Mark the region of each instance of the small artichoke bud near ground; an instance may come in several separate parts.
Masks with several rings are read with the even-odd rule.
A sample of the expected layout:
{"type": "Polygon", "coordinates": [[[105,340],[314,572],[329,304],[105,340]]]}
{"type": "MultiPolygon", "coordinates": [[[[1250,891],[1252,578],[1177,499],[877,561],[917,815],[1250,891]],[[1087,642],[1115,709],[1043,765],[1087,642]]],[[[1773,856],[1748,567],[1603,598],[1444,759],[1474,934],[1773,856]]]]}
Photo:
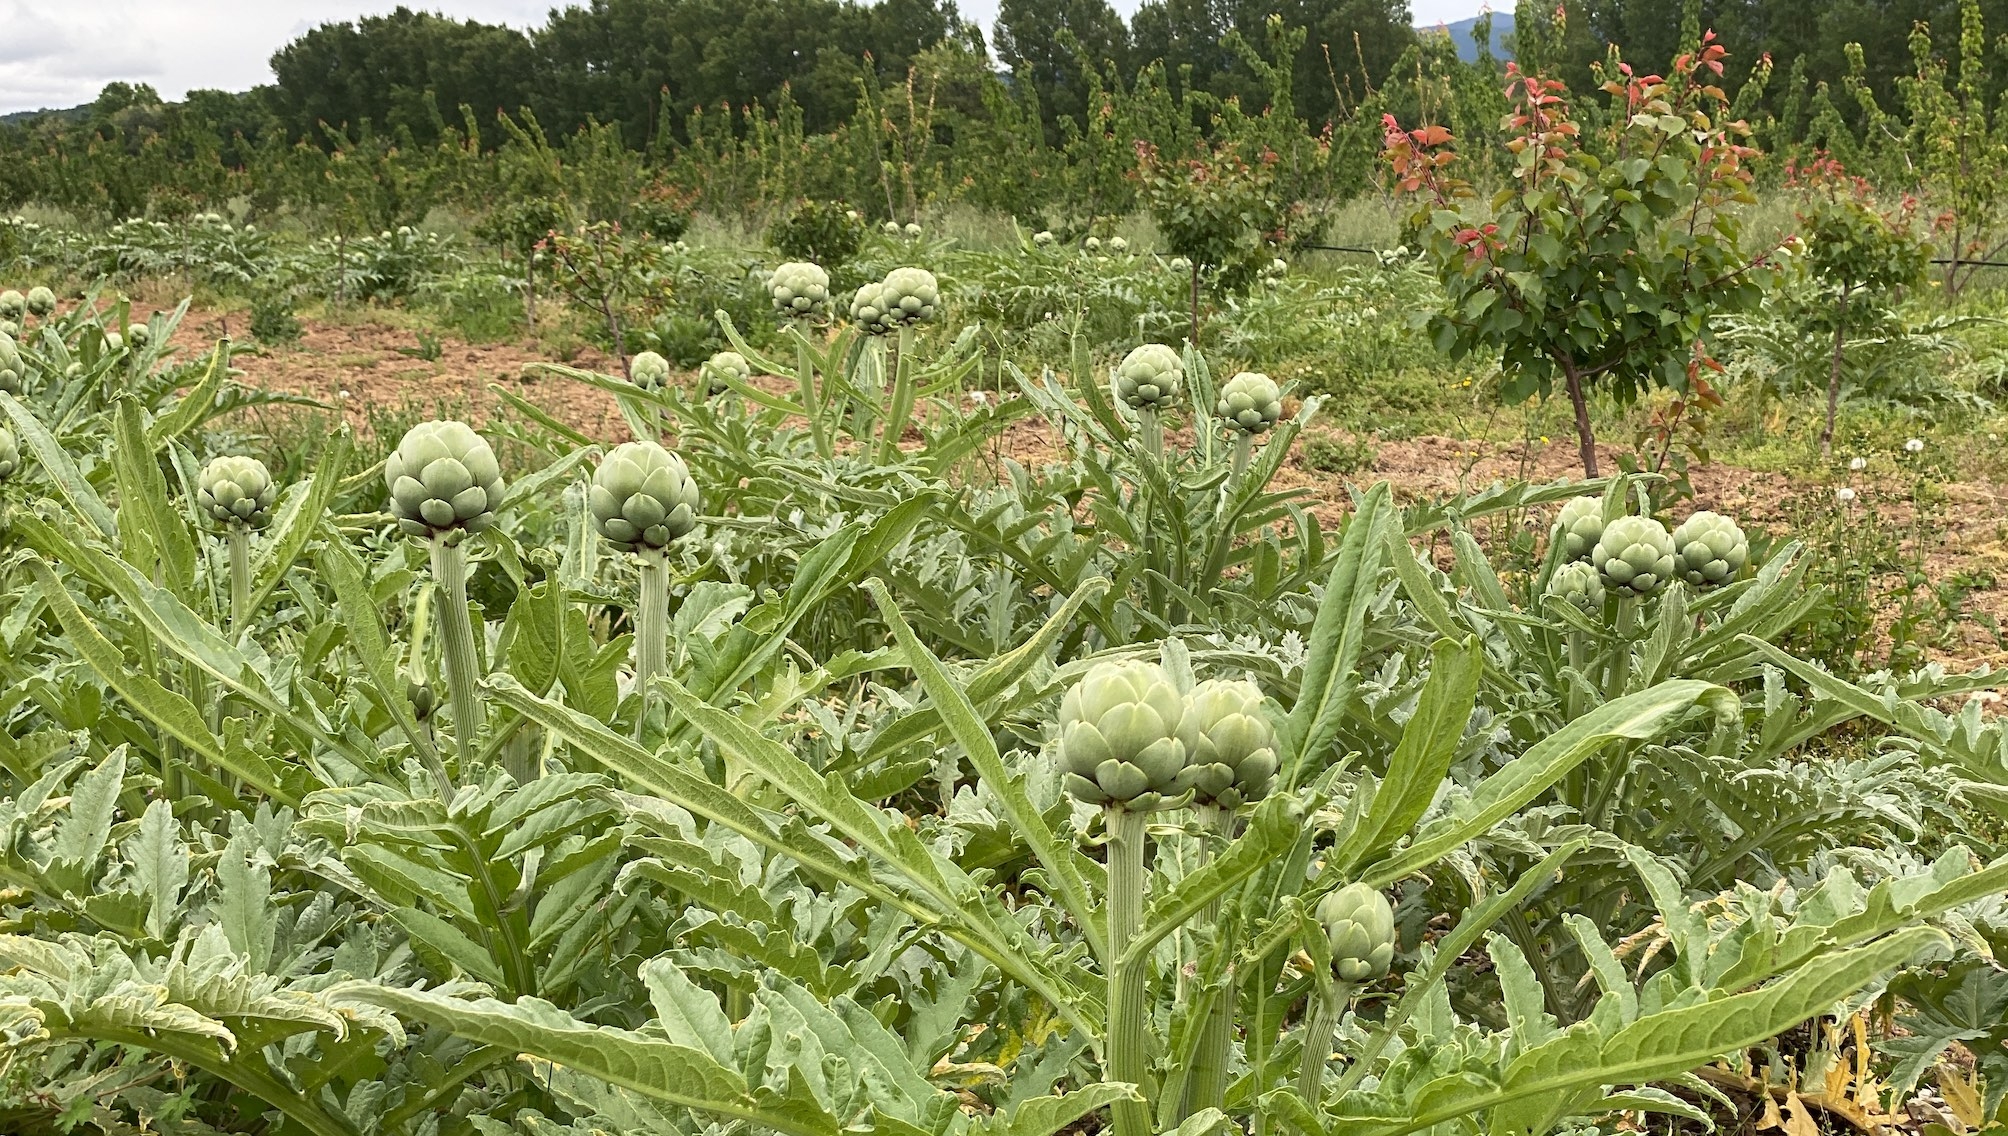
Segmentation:
{"type": "Polygon", "coordinates": [[[487,442],[464,422],[446,420],[421,423],[409,430],[385,463],[385,480],[391,496],[391,510],[405,534],[421,538],[479,532],[493,526],[504,495],[504,484],[496,457],[487,442]]]}
{"type": "Polygon", "coordinates": [[[1183,362],[1177,351],[1165,345],[1152,343],[1139,346],[1128,353],[1116,369],[1115,392],[1121,401],[1137,410],[1161,410],[1176,403],[1184,380],[1183,362]]]}
{"type": "Polygon", "coordinates": [[[1371,981],[1386,974],[1392,962],[1396,939],[1392,909],[1384,894],[1361,883],[1354,883],[1327,895],[1316,905],[1315,914],[1328,939],[1334,972],[1340,981],[1355,984],[1371,981]]]}
{"type": "Polygon", "coordinates": [[[240,456],[223,456],[210,460],[199,473],[197,481],[197,503],[201,512],[216,523],[225,527],[239,525],[254,529],[264,527],[269,521],[271,508],[276,501],[278,490],[266,466],[256,458],[240,456]]]}
{"type": "Polygon", "coordinates": [[[891,220],[884,222],[882,228],[884,233],[889,236],[898,236],[901,232],[901,226],[897,221],[891,220]]]}
{"type": "Polygon", "coordinates": [[[1171,258],[1166,265],[1171,271],[1182,274],[1189,273],[1192,269],[1192,262],[1187,258],[1181,256],[1171,258]]]}
{"type": "Polygon", "coordinates": [[[1189,752],[1185,698],[1158,664],[1135,661],[1097,664],[1064,696],[1060,716],[1060,756],[1066,789],[1083,802],[1140,811],[1162,806],[1165,798],[1175,792],[1189,752]]]}
{"type": "Polygon", "coordinates": [[[1196,685],[1186,699],[1186,725],[1193,747],[1175,787],[1194,791],[1194,803],[1232,810],[1267,795],[1278,767],[1275,732],[1260,689],[1251,681],[1210,680],[1196,685]]]}
{"type": "Polygon", "coordinates": [[[1226,420],[1232,428],[1251,435],[1266,432],[1276,424],[1282,415],[1281,390],[1277,383],[1264,374],[1253,372],[1241,372],[1230,379],[1222,386],[1215,408],[1216,416],[1226,420]]]}
{"type": "Polygon", "coordinates": [[[731,388],[724,380],[729,377],[743,384],[751,379],[751,366],[742,354],[732,351],[721,351],[711,356],[701,369],[705,379],[705,393],[710,396],[724,393],[731,388]]]}
{"type": "Polygon", "coordinates": [[[409,681],[407,687],[407,696],[415,719],[422,722],[428,719],[437,708],[437,695],[429,684],[417,681],[409,681]]]}
{"type": "Polygon", "coordinates": [[[1558,567],[1545,589],[1546,597],[1570,603],[1585,611],[1601,611],[1606,593],[1602,579],[1594,567],[1585,561],[1571,561],[1558,567]]]}
{"type": "Polygon", "coordinates": [[[1553,531],[1554,539],[1561,541],[1563,558],[1570,561],[1588,560],[1603,532],[1604,524],[1602,499],[1591,496],[1578,496],[1564,503],[1557,516],[1553,531]]]}
{"type": "Polygon", "coordinates": [[[808,262],[789,262],[778,265],[770,279],[770,293],[776,312],[786,318],[807,318],[823,315],[827,310],[830,297],[830,277],[821,266],[808,262]]]}
{"type": "Polygon", "coordinates": [[[0,293],[0,318],[17,323],[24,318],[26,310],[26,300],[21,292],[10,289],[0,293]]]}
{"type": "Polygon", "coordinates": [[[1619,594],[1649,595],[1660,589],[1675,574],[1674,542],[1662,524],[1649,517],[1623,516],[1605,526],[1592,555],[1592,561],[1607,589],[1624,589],[1619,594]]]}
{"type": "Polygon", "coordinates": [[[683,459],[653,441],[623,443],[609,452],[595,472],[587,501],[597,531],[612,545],[627,551],[661,550],[695,527],[699,493],[683,459]]]}
{"type": "Polygon", "coordinates": [[[117,354],[125,350],[125,341],[122,335],[115,331],[108,331],[103,333],[106,353],[117,354]]]}
{"type": "Polygon", "coordinates": [[[54,312],[57,304],[57,299],[53,291],[44,285],[31,288],[26,297],[25,304],[27,312],[39,318],[46,318],[54,312]]]}
{"type": "Polygon", "coordinates": [[[0,482],[6,481],[19,471],[21,463],[17,439],[10,429],[0,428],[0,482]]]}
{"type": "Polygon", "coordinates": [[[633,356],[629,364],[630,379],[636,387],[648,391],[658,391],[666,385],[672,370],[671,365],[665,357],[655,351],[643,351],[633,356]]]}
{"type": "Polygon", "coordinates": [[[1112,236],[1107,243],[1107,248],[1112,253],[1118,254],[1127,253],[1129,246],[1127,240],[1120,236],[1112,236]]]}
{"type": "Polygon", "coordinates": [[[1055,243],[1056,237],[1050,230],[1042,230],[1034,234],[1033,239],[1034,245],[1042,247],[1049,246],[1055,243]]]}
{"type": "Polygon", "coordinates": [[[1097,252],[1101,249],[1102,243],[1100,238],[1091,235],[1085,238],[1083,245],[1084,249],[1089,252],[1097,252]]]}
{"type": "Polygon", "coordinates": [[[18,394],[22,392],[25,382],[26,375],[16,343],[12,335],[0,331],[0,390],[12,394],[18,394]]]}
{"type": "Polygon", "coordinates": [[[151,329],[149,325],[137,322],[128,325],[125,333],[126,341],[137,349],[144,349],[151,341],[151,329]]]}
{"type": "Polygon", "coordinates": [[[918,223],[910,222],[904,226],[904,235],[909,239],[918,239],[922,234],[922,228],[918,223]]]}
{"type": "Polygon", "coordinates": [[[1747,562],[1749,550],[1747,537],[1732,518],[1710,511],[1697,511],[1673,531],[1672,536],[1678,574],[1691,585],[1698,587],[1715,587],[1730,582],[1741,572],[1747,562]]]}
{"type": "Polygon", "coordinates": [[[13,338],[18,338],[22,330],[20,323],[12,320],[0,320],[0,333],[13,338]]]}

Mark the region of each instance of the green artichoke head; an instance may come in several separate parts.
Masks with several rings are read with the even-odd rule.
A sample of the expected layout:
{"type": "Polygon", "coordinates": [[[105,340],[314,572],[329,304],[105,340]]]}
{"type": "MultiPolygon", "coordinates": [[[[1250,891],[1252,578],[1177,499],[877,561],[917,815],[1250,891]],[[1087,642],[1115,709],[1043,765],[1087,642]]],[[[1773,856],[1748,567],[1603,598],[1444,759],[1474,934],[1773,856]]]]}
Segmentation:
{"type": "Polygon", "coordinates": [[[1749,552],[1748,539],[1734,520],[1724,515],[1709,511],[1697,511],[1672,532],[1677,573],[1691,585],[1698,587],[1716,587],[1732,581],[1747,564],[1749,552]]]}
{"type": "Polygon", "coordinates": [[[1551,538],[1560,542],[1564,559],[1572,561],[1588,560],[1604,528],[1603,504],[1601,499],[1593,496],[1578,496],[1564,503],[1557,515],[1551,538]]]}
{"type": "Polygon", "coordinates": [[[23,319],[26,309],[26,300],[22,293],[16,290],[10,289],[0,293],[0,319],[18,322],[23,319]]]}
{"type": "Polygon", "coordinates": [[[123,337],[118,331],[105,331],[103,335],[105,351],[109,354],[118,354],[124,351],[126,345],[123,337]]]}
{"type": "Polygon", "coordinates": [[[934,319],[940,303],[939,284],[932,273],[920,268],[903,267],[893,269],[880,284],[879,298],[894,325],[917,325],[934,319]]]}
{"type": "Polygon", "coordinates": [[[1550,599],[1570,603],[1585,611],[1601,611],[1605,597],[1604,582],[1595,568],[1586,561],[1572,561],[1559,566],[1547,584],[1544,595],[1550,599]]]}
{"type": "Polygon", "coordinates": [[[25,304],[27,311],[38,318],[46,318],[54,312],[57,302],[54,292],[46,286],[36,286],[27,293],[25,304]]]}
{"type": "Polygon", "coordinates": [[[1396,939],[1392,908],[1384,894],[1361,883],[1354,883],[1325,896],[1316,906],[1315,915],[1326,935],[1330,948],[1334,973],[1340,981],[1355,984],[1371,981],[1386,974],[1392,962],[1396,939]]]}
{"type": "Polygon", "coordinates": [[[704,382],[704,394],[715,395],[724,393],[730,389],[725,379],[729,377],[743,384],[751,379],[752,371],[749,362],[739,353],[727,350],[716,353],[709,358],[701,369],[704,382]]]}
{"type": "Polygon", "coordinates": [[[18,442],[11,430],[0,428],[0,482],[10,479],[20,468],[21,463],[18,442]]]}
{"type": "Polygon", "coordinates": [[[619,445],[607,454],[594,474],[587,501],[597,531],[611,544],[629,552],[660,551],[695,527],[700,494],[682,458],[650,440],[619,445]]]}
{"type": "Polygon", "coordinates": [[[1592,562],[1607,589],[1617,590],[1620,596],[1646,596],[1658,591],[1675,574],[1674,542],[1662,524],[1652,518],[1628,515],[1613,520],[1605,526],[1592,553],[1592,562]]]}
{"type": "Polygon", "coordinates": [[[414,718],[421,722],[426,721],[437,708],[437,695],[430,684],[419,680],[409,680],[407,684],[407,696],[414,718]]]}
{"type": "Polygon", "coordinates": [[[1232,809],[1266,796],[1278,767],[1275,731],[1260,689],[1251,681],[1210,680],[1196,685],[1186,698],[1185,725],[1192,747],[1175,788],[1192,791],[1194,803],[1232,809]]]}
{"type": "Polygon", "coordinates": [[[770,280],[770,293],[776,312],[784,318],[808,318],[820,316],[827,312],[830,298],[830,277],[820,265],[808,262],[788,262],[777,266],[770,280]]]}
{"type": "Polygon", "coordinates": [[[1221,387],[1214,414],[1228,423],[1231,429],[1250,435],[1266,432],[1276,424],[1282,415],[1281,390],[1277,383],[1264,374],[1253,372],[1241,372],[1230,379],[1221,387]]]}
{"type": "Polygon", "coordinates": [[[1137,410],[1160,410],[1176,404],[1181,390],[1184,376],[1183,362],[1178,352],[1166,345],[1152,343],[1142,345],[1129,352],[1117,367],[1114,380],[1114,392],[1122,402],[1137,410]]]}
{"type": "Polygon", "coordinates": [[[1186,719],[1187,703],[1175,684],[1157,664],[1143,662],[1097,663],[1065,696],[1061,706],[1059,751],[1067,791],[1086,803],[1140,810],[1162,807],[1179,788],[1178,781],[1193,747],[1186,719]]]}
{"type": "Polygon", "coordinates": [[[23,391],[26,380],[26,373],[14,336],[0,331],[0,391],[18,395],[23,391]]]}
{"type": "Polygon", "coordinates": [[[653,391],[661,390],[667,383],[672,369],[667,359],[657,352],[646,350],[636,354],[629,362],[629,376],[634,385],[642,390],[653,391]]]}
{"type": "Polygon", "coordinates": [[[202,468],[197,479],[197,503],[201,513],[219,525],[262,528],[269,522],[271,509],[277,498],[278,489],[265,465],[256,458],[241,456],[221,456],[213,459],[202,468]]]}
{"type": "Polygon", "coordinates": [[[135,348],[143,349],[151,342],[151,329],[148,324],[135,322],[128,325],[125,333],[126,341],[135,348]]]}
{"type": "Polygon", "coordinates": [[[421,423],[409,430],[385,463],[385,480],[391,496],[390,506],[402,531],[414,537],[453,540],[492,527],[505,493],[497,458],[485,440],[463,422],[447,420],[421,423]]]}
{"type": "Polygon", "coordinates": [[[897,328],[898,322],[889,312],[890,305],[883,281],[865,283],[853,295],[850,311],[851,321],[867,334],[878,336],[889,334],[897,328]]]}

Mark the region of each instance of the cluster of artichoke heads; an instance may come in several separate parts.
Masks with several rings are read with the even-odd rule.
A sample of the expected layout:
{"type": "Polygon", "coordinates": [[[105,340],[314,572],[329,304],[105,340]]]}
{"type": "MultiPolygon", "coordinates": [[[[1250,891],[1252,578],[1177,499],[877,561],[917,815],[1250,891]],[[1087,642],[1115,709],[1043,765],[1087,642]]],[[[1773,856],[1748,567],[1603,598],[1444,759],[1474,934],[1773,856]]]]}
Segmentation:
{"type": "Polygon", "coordinates": [[[1314,914],[1327,939],[1334,975],[1339,981],[1354,985],[1375,980],[1387,973],[1391,965],[1396,944],[1396,932],[1391,905],[1382,893],[1361,883],[1354,883],[1326,895],[1316,906],[1314,914]]]}
{"type": "Polygon", "coordinates": [[[1626,514],[1607,520],[1602,499],[1583,495],[1566,502],[1557,515],[1552,534],[1564,562],[1551,579],[1546,592],[1587,608],[1600,606],[1607,591],[1623,596],[1651,596],[1676,577],[1700,588],[1721,586],[1735,580],[1749,561],[1749,540],[1733,519],[1711,511],[1697,511],[1670,533],[1654,518],[1626,514]]]}
{"type": "Polygon", "coordinates": [[[390,506],[401,530],[412,537],[455,541],[493,526],[504,496],[504,485],[497,459],[487,442],[465,423],[447,420],[422,423],[409,430],[385,463],[384,476],[390,495],[390,506]]]}
{"type": "Polygon", "coordinates": [[[270,511],[277,498],[278,489],[267,468],[259,459],[243,456],[223,456],[211,460],[198,474],[197,502],[200,512],[222,527],[239,526],[252,529],[263,528],[270,520],[270,511]]]}
{"type": "Polygon", "coordinates": [[[713,396],[725,393],[732,387],[725,381],[729,378],[743,384],[751,379],[752,371],[751,365],[741,354],[729,350],[716,353],[709,358],[700,370],[705,395],[713,396]]]}
{"type": "Polygon", "coordinates": [[[1260,690],[1249,681],[1208,680],[1183,693],[1158,664],[1132,661],[1096,664],[1064,697],[1061,708],[1059,750],[1065,785],[1074,797],[1090,804],[1140,811],[1164,808],[1189,797],[1193,804],[1230,809],[1259,799],[1268,793],[1278,767],[1275,734],[1260,690]]]}
{"type": "Polygon", "coordinates": [[[1221,387],[1214,411],[1216,416],[1226,421],[1231,429],[1250,435],[1260,434],[1274,427],[1282,415],[1282,392],[1280,386],[1266,374],[1254,372],[1241,372],[1230,379],[1221,387]]]}
{"type": "Polygon", "coordinates": [[[9,289],[0,293],[0,323],[11,326],[10,334],[18,334],[21,325],[27,315],[32,315],[39,319],[48,317],[56,309],[56,297],[53,291],[45,286],[38,286],[30,289],[25,296],[17,290],[9,289]]]}
{"type": "Polygon", "coordinates": [[[1116,368],[1113,381],[1114,393],[1120,401],[1138,411],[1160,411],[1176,404],[1183,387],[1184,364],[1180,354],[1169,346],[1152,343],[1140,346],[1129,352],[1116,368]]]}
{"type": "Polygon", "coordinates": [[[635,441],[617,446],[602,460],[592,479],[587,502],[596,530],[610,543],[628,552],[659,552],[694,528],[700,502],[697,488],[683,459],[653,441],[635,441]]]}
{"type": "Polygon", "coordinates": [[[775,311],[784,318],[815,318],[827,314],[830,297],[830,276],[821,266],[808,262],[788,262],[777,266],[770,279],[769,288],[775,311]]]}
{"type": "Polygon", "coordinates": [[[940,297],[938,282],[931,273],[919,268],[903,267],[892,270],[883,280],[861,286],[852,298],[851,319],[870,335],[886,335],[908,326],[916,326],[933,319],[939,307],[940,297]]]}
{"type": "Polygon", "coordinates": [[[630,381],[637,387],[646,391],[660,391],[667,383],[673,369],[667,359],[656,351],[646,350],[638,353],[629,360],[628,368],[630,381]]]}

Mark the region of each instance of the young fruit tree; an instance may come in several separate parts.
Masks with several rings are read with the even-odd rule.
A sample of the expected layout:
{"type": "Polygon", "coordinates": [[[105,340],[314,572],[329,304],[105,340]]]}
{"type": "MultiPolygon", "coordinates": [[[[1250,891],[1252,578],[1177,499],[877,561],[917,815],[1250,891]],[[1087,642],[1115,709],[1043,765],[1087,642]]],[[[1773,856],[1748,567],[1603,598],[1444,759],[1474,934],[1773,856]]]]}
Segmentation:
{"type": "Polygon", "coordinates": [[[1392,115],[1385,117],[1385,151],[1399,191],[1417,202],[1409,220],[1446,290],[1443,306],[1428,316],[1428,330],[1438,347],[1456,357],[1498,353],[1502,369],[1501,397],[1516,401],[1550,394],[1557,378],[1570,396],[1585,474],[1599,473],[1587,400],[1591,384],[1600,384],[1622,403],[1657,385],[1686,393],[1692,358],[1702,352],[1712,316],[1750,309],[1760,301],[1769,266],[1764,256],[1746,256],[1733,206],[1754,200],[1745,124],[1728,121],[1729,100],[1717,83],[1726,53],[1710,33],[1676,60],[1669,76],[1639,75],[1623,62],[1602,89],[1610,96],[1609,126],[1585,137],[1562,82],[1508,68],[1510,112],[1502,124],[1514,162],[1510,183],[1487,201],[1448,171],[1456,157],[1452,134],[1438,125],[1403,131],[1392,115]]]}

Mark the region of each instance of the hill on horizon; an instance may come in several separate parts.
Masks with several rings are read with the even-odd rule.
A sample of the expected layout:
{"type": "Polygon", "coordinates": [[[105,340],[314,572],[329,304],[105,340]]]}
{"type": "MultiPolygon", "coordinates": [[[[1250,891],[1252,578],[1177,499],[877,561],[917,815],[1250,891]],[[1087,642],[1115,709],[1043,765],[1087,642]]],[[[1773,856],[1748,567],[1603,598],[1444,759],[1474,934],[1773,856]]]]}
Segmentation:
{"type": "MultiPolygon", "coordinates": [[[[1471,17],[1459,21],[1417,27],[1419,33],[1440,32],[1448,34],[1455,45],[1460,59],[1469,62],[1477,58],[1476,26],[1481,17],[1471,17]]],[[[1509,44],[1515,25],[1513,13],[1509,11],[1492,13],[1491,54],[1502,61],[1513,58],[1509,44]]]]}

